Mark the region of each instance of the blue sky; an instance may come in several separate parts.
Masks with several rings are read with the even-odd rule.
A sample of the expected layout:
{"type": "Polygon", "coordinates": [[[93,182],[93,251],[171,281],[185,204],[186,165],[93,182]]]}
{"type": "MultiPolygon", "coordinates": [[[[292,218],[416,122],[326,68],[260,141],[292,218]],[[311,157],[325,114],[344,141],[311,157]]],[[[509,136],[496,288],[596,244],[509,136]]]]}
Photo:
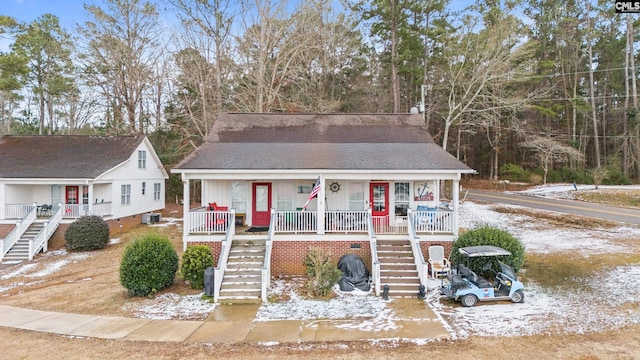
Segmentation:
{"type": "Polygon", "coordinates": [[[3,5],[0,8],[0,14],[10,16],[21,22],[30,22],[47,13],[51,13],[59,18],[62,26],[70,33],[74,33],[76,24],[82,23],[85,16],[84,3],[91,3],[102,4],[102,1],[64,0],[2,0],[3,5]]]}

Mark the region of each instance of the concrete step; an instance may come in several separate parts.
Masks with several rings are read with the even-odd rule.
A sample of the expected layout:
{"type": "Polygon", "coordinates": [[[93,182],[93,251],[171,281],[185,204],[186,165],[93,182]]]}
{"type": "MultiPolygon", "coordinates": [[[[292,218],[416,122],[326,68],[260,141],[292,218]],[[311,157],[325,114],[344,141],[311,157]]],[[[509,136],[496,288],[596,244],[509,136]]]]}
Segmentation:
{"type": "Polygon", "coordinates": [[[225,277],[228,276],[261,276],[261,268],[246,268],[248,269],[240,268],[226,268],[225,271],[225,277]]]}
{"type": "Polygon", "coordinates": [[[380,276],[382,277],[397,278],[416,278],[418,277],[418,273],[416,269],[409,270],[387,269],[381,269],[380,272],[380,276]]]}
{"type": "Polygon", "coordinates": [[[378,257],[380,264],[415,264],[413,257],[378,257]]]}

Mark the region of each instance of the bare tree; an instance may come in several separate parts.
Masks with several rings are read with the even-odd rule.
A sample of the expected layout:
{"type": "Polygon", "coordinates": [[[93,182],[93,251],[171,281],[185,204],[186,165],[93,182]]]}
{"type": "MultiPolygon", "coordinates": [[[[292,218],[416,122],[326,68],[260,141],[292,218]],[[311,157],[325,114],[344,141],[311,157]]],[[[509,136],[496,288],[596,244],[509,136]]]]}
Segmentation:
{"type": "Polygon", "coordinates": [[[503,111],[508,112],[524,108],[531,99],[540,96],[539,92],[508,93],[507,89],[529,75],[534,68],[532,63],[533,49],[530,43],[521,43],[522,39],[519,32],[519,20],[512,16],[506,16],[500,20],[489,24],[481,32],[477,32],[477,19],[467,18],[457,38],[451,39],[451,43],[445,49],[449,61],[440,74],[444,80],[436,86],[448,93],[445,107],[439,114],[443,120],[443,136],[442,147],[447,150],[450,130],[453,125],[461,127],[476,127],[479,123],[484,127],[497,125],[503,115],[503,111]]]}
{"type": "Polygon", "coordinates": [[[130,133],[143,132],[144,126],[143,102],[145,93],[152,85],[151,81],[154,68],[154,61],[159,55],[158,43],[160,38],[159,17],[155,5],[147,1],[137,0],[106,0],[106,9],[93,5],[85,5],[90,17],[79,30],[86,40],[86,48],[82,58],[84,62],[84,72],[89,84],[101,89],[105,101],[106,113],[113,117],[113,124],[107,124],[116,131],[124,131],[130,133]]]}
{"type": "Polygon", "coordinates": [[[546,184],[548,172],[555,163],[563,163],[570,160],[583,161],[583,155],[573,147],[565,145],[549,137],[536,136],[532,139],[521,144],[520,147],[529,148],[534,152],[539,164],[538,165],[544,170],[544,177],[543,182],[546,184]]]}

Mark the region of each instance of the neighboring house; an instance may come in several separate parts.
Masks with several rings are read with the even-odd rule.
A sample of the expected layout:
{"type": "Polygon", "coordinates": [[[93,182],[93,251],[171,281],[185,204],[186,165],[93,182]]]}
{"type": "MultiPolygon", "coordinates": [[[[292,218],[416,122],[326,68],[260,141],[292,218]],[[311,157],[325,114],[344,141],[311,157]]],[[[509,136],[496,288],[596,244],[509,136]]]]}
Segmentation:
{"type": "Polygon", "coordinates": [[[164,208],[165,181],[168,175],[148,139],[143,136],[27,136],[8,135],[0,137],[0,237],[2,241],[0,259],[20,259],[26,257],[18,251],[28,243],[29,250],[26,256],[30,260],[41,249],[45,250],[52,237],[63,239],[62,228],[82,215],[95,215],[102,217],[109,223],[112,233],[141,221],[141,214],[150,213],[164,208]],[[60,231],[54,231],[62,224],[60,231]]]}
{"type": "Polygon", "coordinates": [[[398,295],[416,294],[420,284],[425,284],[428,268],[424,255],[429,245],[434,243],[451,245],[458,233],[459,182],[462,175],[475,172],[433,142],[421,116],[412,114],[253,114],[233,113],[219,115],[206,142],[171,171],[182,175],[184,194],[184,218],[183,239],[184,247],[194,244],[206,244],[210,246],[218,263],[215,275],[215,298],[228,300],[258,297],[265,301],[270,275],[299,275],[305,273],[304,258],[310,247],[324,247],[336,258],[348,253],[357,254],[367,262],[377,294],[387,285],[398,295]],[[409,272],[398,274],[402,266],[384,268],[388,256],[394,264],[410,261],[409,272]],[[313,198],[307,208],[302,209],[317,181],[319,185],[317,197],[313,198]],[[254,281],[262,286],[247,290],[252,265],[254,269],[254,281]],[[388,279],[403,275],[411,281],[396,283],[388,279]],[[244,273],[245,279],[233,278],[229,273],[244,273]],[[201,186],[198,194],[190,194],[193,185],[201,186]],[[200,198],[202,205],[189,203],[191,198],[200,198]],[[259,245],[252,254],[240,251],[259,245]],[[260,230],[265,232],[247,232],[245,227],[260,230]],[[243,287],[245,294],[231,291],[243,287]]]}

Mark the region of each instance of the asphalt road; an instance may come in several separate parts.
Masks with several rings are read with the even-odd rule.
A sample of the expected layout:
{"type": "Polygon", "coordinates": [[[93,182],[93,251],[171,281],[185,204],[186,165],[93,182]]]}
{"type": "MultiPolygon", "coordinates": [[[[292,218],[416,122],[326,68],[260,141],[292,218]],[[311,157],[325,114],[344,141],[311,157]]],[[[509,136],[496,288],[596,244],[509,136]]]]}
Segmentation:
{"type": "Polygon", "coordinates": [[[640,210],[627,208],[608,206],[599,204],[568,200],[544,198],[535,196],[514,194],[472,189],[469,189],[467,194],[464,190],[460,195],[460,199],[474,200],[515,205],[570,214],[626,223],[636,225],[640,225],[640,210]]]}

